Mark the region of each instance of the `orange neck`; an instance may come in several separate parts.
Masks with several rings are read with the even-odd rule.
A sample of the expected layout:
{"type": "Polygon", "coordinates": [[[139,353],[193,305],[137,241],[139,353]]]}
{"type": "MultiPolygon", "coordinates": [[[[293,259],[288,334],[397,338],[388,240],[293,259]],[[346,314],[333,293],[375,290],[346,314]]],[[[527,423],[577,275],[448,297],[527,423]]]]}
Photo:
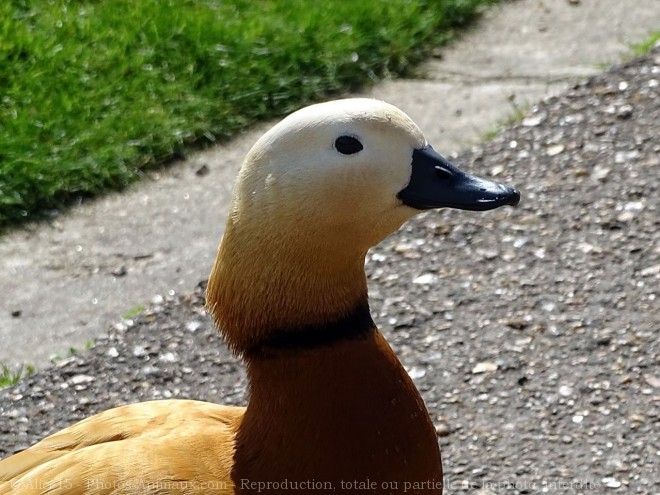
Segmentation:
{"type": "Polygon", "coordinates": [[[356,306],[367,300],[367,284],[364,272],[364,252],[353,252],[343,246],[336,246],[312,236],[302,236],[282,241],[283,234],[245,226],[239,228],[231,224],[230,220],[208,283],[207,292],[207,305],[229,347],[239,355],[260,345],[282,330],[302,331],[311,326],[320,326],[329,321],[337,321],[349,316],[356,306]]]}
{"type": "MultiPolygon", "coordinates": [[[[341,492],[368,493],[403,492],[405,487],[409,493],[439,494],[442,477],[441,460],[434,427],[416,388],[382,335],[372,326],[363,335],[327,345],[314,346],[309,349],[282,349],[269,355],[247,358],[250,387],[250,401],[236,438],[235,466],[232,475],[238,493],[248,493],[249,482],[315,481],[327,483],[341,492]],[[341,482],[368,479],[372,482],[367,488],[347,485],[341,482]]],[[[287,488],[270,493],[288,493],[292,487],[287,488]]]]}

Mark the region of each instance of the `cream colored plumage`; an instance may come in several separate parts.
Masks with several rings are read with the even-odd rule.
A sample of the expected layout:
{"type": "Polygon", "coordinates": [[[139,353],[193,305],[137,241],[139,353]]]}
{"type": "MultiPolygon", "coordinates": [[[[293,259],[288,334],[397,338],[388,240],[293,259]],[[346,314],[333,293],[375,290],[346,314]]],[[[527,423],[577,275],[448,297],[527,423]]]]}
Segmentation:
{"type": "Polygon", "coordinates": [[[384,483],[418,482],[407,493],[441,493],[442,471],[435,432],[419,393],[369,315],[364,262],[366,251],[422,209],[442,207],[485,210],[519,202],[518,191],[464,174],[432,150],[411,118],[391,105],[369,99],[349,99],[312,106],[290,115],[263,136],[249,152],[238,179],[227,226],[209,281],[206,303],[230,348],[246,362],[251,396],[247,409],[186,400],[147,402],[116,408],[91,417],[45,439],[25,451],[0,462],[0,495],[84,495],[289,493],[280,483],[302,483],[314,480],[341,492],[341,481],[370,478],[378,488],[354,493],[385,493],[384,483]]]}

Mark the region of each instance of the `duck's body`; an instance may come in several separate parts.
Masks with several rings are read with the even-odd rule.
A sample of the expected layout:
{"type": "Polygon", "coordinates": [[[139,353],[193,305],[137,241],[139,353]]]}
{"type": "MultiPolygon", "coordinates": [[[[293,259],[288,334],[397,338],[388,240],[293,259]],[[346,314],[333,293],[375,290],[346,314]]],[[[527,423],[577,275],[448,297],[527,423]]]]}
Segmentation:
{"type": "Polygon", "coordinates": [[[139,403],[112,409],[89,418],[51,436],[0,463],[0,494],[22,495],[47,493],[51,495],[188,494],[224,494],[265,492],[284,493],[295,487],[313,490],[334,488],[346,493],[397,493],[404,482],[421,481],[417,486],[406,485],[408,493],[439,493],[442,479],[441,462],[435,432],[419,393],[382,335],[372,326],[335,343],[307,349],[284,349],[250,360],[251,398],[249,408],[229,407],[199,401],[169,400],[139,403]]]}
{"type": "Polygon", "coordinates": [[[209,281],[206,301],[229,347],[245,360],[251,391],[247,410],[191,401],[166,401],[135,404],[101,413],[48,438],[25,451],[0,462],[0,494],[165,494],[314,492],[331,489],[349,493],[442,493],[442,470],[435,430],[418,391],[369,315],[364,261],[367,250],[421,209],[445,206],[483,210],[518,202],[517,191],[465,175],[432,151],[414,122],[393,106],[371,100],[355,99],[312,106],[291,115],[262,137],[249,153],[238,180],[225,234],[209,281]]]}

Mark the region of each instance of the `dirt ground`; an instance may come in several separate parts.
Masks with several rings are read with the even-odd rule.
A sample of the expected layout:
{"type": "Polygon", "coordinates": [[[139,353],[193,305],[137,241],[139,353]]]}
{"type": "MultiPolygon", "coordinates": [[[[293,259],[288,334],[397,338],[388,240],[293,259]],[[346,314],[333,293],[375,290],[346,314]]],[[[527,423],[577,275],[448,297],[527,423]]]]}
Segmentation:
{"type": "MultiPolygon", "coordinates": [[[[422,214],[370,252],[368,264],[372,313],[421,391],[436,425],[444,459],[447,493],[505,494],[592,494],[609,493],[660,494],[660,307],[657,302],[660,274],[660,48],[644,57],[614,68],[532,108],[524,119],[486,143],[453,159],[461,168],[516,185],[522,192],[521,206],[484,213],[439,211],[422,214]]],[[[244,402],[246,382],[240,363],[227,352],[203,310],[203,281],[190,295],[156,300],[142,315],[107,330],[92,347],[0,393],[0,456],[4,457],[77,420],[115,405],[148,399],[193,398],[231,404],[244,402]]]]}

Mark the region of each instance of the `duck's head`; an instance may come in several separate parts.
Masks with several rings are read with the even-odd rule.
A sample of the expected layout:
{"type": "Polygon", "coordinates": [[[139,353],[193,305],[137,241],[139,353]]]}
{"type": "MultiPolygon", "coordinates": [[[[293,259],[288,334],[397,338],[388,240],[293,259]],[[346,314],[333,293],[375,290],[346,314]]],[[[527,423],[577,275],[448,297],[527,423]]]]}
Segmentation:
{"type": "Polygon", "coordinates": [[[445,207],[473,210],[488,210],[504,205],[516,205],[520,195],[515,189],[465,174],[433,150],[416,124],[397,107],[372,99],[345,99],[310,106],[291,114],[259,139],[247,156],[236,185],[232,216],[236,222],[260,223],[264,229],[283,229],[289,236],[313,235],[327,243],[351,244],[367,250],[399,227],[403,221],[423,210],[445,207]]]}
{"type": "MultiPolygon", "coordinates": [[[[424,210],[445,207],[473,210],[487,210],[506,205],[517,205],[520,195],[515,189],[469,175],[461,171],[433,150],[416,124],[404,113],[392,105],[372,99],[345,99],[310,106],[291,114],[263,135],[248,153],[238,178],[226,231],[209,284],[209,305],[221,328],[232,327],[238,318],[243,320],[237,325],[258,328],[276,325],[294,326],[306,324],[310,318],[328,318],[333,314],[348,311],[342,306],[352,304],[348,278],[354,278],[354,268],[362,269],[366,251],[394,231],[407,219],[424,210]],[[263,322],[255,317],[245,321],[246,308],[238,309],[247,300],[254,300],[254,311],[264,312],[264,303],[277,315],[285,315],[284,322],[263,322]],[[313,301],[308,311],[303,308],[305,301],[313,301]]],[[[366,284],[361,284],[359,290],[366,292],[366,284]]]]}

